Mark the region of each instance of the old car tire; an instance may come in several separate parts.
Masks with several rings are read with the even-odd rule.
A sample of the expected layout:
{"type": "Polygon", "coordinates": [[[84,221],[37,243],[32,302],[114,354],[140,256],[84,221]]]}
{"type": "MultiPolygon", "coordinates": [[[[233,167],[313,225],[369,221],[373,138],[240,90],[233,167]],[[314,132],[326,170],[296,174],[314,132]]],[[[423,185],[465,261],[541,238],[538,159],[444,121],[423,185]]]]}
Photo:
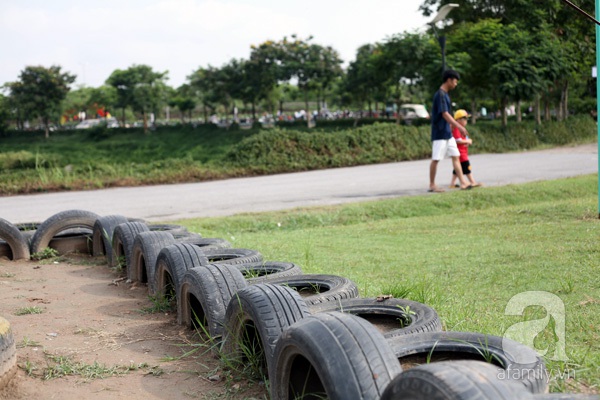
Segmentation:
{"type": "Polygon", "coordinates": [[[242,274],[236,267],[226,264],[209,264],[204,266],[188,269],[182,278],[178,298],[178,322],[188,327],[206,329],[211,339],[220,338],[223,334],[223,328],[226,309],[232,297],[240,290],[246,287],[247,283],[242,274]]]}
{"type": "Polygon", "coordinates": [[[105,256],[110,267],[114,267],[116,264],[116,258],[112,248],[112,243],[114,231],[119,224],[129,222],[126,217],[119,215],[110,215],[99,217],[94,224],[93,230],[92,245],[93,248],[92,253],[93,256],[105,256]]]}
{"type": "Polygon", "coordinates": [[[263,375],[270,376],[275,345],[280,336],[282,331],[297,321],[310,315],[307,305],[295,290],[282,286],[265,283],[248,286],[240,290],[231,298],[226,309],[223,334],[223,341],[221,350],[224,357],[234,364],[245,365],[248,361],[243,349],[262,349],[262,357],[257,362],[263,375]]]}
{"type": "Polygon", "coordinates": [[[269,283],[287,286],[298,291],[307,304],[311,306],[322,303],[346,299],[355,298],[359,296],[358,288],[354,282],[347,278],[335,275],[317,274],[305,274],[300,275],[269,279],[269,283]]]}
{"type": "Polygon", "coordinates": [[[91,233],[95,222],[100,216],[92,212],[80,210],[67,210],[55,214],[41,223],[32,238],[30,252],[37,253],[49,247],[50,241],[58,234],[63,231],[75,228],[84,228],[91,233]]]}
{"type": "Polygon", "coordinates": [[[432,308],[424,304],[409,300],[392,298],[383,300],[375,298],[356,298],[352,299],[345,299],[338,301],[321,303],[310,307],[312,314],[321,312],[332,311],[338,311],[355,315],[367,320],[378,328],[386,338],[401,335],[426,332],[436,332],[442,330],[442,325],[439,317],[436,311],[432,308]]]}
{"type": "Polygon", "coordinates": [[[263,262],[248,263],[242,264],[237,264],[238,268],[246,278],[249,284],[264,283],[268,283],[275,278],[281,278],[291,276],[301,275],[302,271],[299,266],[291,262],[271,261],[265,261],[263,262]]]}
{"type": "Polygon", "coordinates": [[[171,233],[167,231],[148,231],[138,233],[135,239],[132,247],[131,264],[128,268],[128,276],[129,280],[143,283],[147,283],[149,295],[154,295],[156,291],[155,286],[155,274],[157,257],[163,248],[175,243],[175,239],[171,233]]]}
{"type": "Polygon", "coordinates": [[[381,400],[443,400],[447,399],[460,400],[522,400],[531,399],[535,397],[515,381],[498,379],[498,367],[481,361],[463,360],[460,361],[448,361],[422,365],[412,368],[397,375],[388,386],[381,397],[381,400]]]}
{"type": "Polygon", "coordinates": [[[176,243],[167,246],[161,249],[156,259],[154,275],[154,283],[153,287],[156,295],[174,297],[179,304],[178,298],[179,288],[184,275],[188,269],[208,264],[208,260],[204,255],[202,251],[195,246],[187,243],[176,243]]]}
{"type": "Polygon", "coordinates": [[[11,252],[7,256],[11,260],[30,259],[30,250],[26,239],[18,228],[7,220],[0,218],[0,239],[3,239],[11,252]]]}
{"type": "Polygon", "coordinates": [[[195,245],[204,250],[213,249],[222,249],[231,248],[232,246],[230,242],[226,240],[219,238],[204,238],[201,237],[197,238],[193,238],[185,241],[188,243],[195,245]]]}
{"type": "Polygon", "coordinates": [[[142,222],[128,222],[126,223],[120,224],[114,229],[112,247],[114,252],[115,260],[115,266],[120,266],[128,273],[130,267],[132,263],[132,252],[134,240],[139,233],[144,232],[148,232],[149,230],[148,226],[142,222]]]}
{"type": "Polygon", "coordinates": [[[416,335],[396,336],[387,339],[391,347],[401,364],[406,363],[413,363],[415,359],[420,360],[429,359],[434,362],[439,355],[447,359],[473,359],[490,362],[497,366],[502,368],[507,378],[518,380],[527,388],[530,393],[545,393],[548,383],[545,378],[547,374],[543,360],[538,355],[534,349],[514,341],[500,337],[473,332],[458,332],[447,331],[443,332],[426,332],[416,335]]]}
{"type": "Polygon", "coordinates": [[[227,264],[240,264],[258,262],[262,262],[263,258],[262,254],[256,250],[237,248],[222,248],[218,249],[209,249],[203,250],[210,263],[227,264]]]}
{"type": "Polygon", "coordinates": [[[336,312],[325,312],[309,316],[294,324],[283,332],[275,347],[273,375],[270,381],[271,387],[271,398],[282,400],[301,398],[340,400],[355,399],[378,399],[392,379],[402,370],[384,337],[369,322],[353,315],[336,312]]]}

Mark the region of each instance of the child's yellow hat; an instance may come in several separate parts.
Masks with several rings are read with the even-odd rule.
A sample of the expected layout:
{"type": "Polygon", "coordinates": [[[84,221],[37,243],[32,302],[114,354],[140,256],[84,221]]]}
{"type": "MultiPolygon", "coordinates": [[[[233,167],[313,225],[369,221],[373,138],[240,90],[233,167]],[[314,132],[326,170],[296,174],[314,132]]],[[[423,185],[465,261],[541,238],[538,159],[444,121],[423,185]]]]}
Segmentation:
{"type": "Polygon", "coordinates": [[[454,115],[454,119],[456,120],[467,117],[471,117],[470,116],[467,111],[463,109],[460,109],[456,111],[454,115]]]}

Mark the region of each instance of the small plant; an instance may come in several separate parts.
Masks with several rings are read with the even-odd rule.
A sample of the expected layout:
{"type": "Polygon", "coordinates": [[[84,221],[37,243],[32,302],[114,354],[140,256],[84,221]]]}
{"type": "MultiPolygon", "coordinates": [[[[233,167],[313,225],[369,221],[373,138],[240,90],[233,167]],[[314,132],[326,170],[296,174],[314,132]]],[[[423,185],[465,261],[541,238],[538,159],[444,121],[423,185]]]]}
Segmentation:
{"type": "Polygon", "coordinates": [[[397,284],[389,287],[385,287],[381,292],[382,293],[390,294],[395,298],[405,299],[408,298],[413,289],[404,285],[400,283],[397,284]]]}
{"type": "Polygon", "coordinates": [[[416,313],[412,310],[411,310],[409,305],[405,306],[405,307],[398,305],[397,306],[401,311],[404,315],[402,317],[398,318],[398,320],[401,326],[401,328],[403,328],[409,325],[412,321],[412,315],[416,315],[416,313]]]}
{"type": "Polygon", "coordinates": [[[15,315],[18,316],[33,314],[40,314],[44,312],[45,311],[41,308],[36,306],[33,306],[29,307],[24,307],[19,309],[15,311],[15,315]]]}
{"type": "Polygon", "coordinates": [[[18,366],[24,371],[25,371],[28,376],[33,376],[34,372],[34,371],[38,369],[37,366],[28,360],[25,361],[25,362],[18,366]]]}
{"type": "Polygon", "coordinates": [[[152,305],[141,309],[141,312],[146,314],[157,313],[161,312],[166,313],[170,312],[174,310],[173,301],[175,296],[165,296],[161,294],[154,296],[149,296],[150,301],[152,302],[152,305]]]}
{"type": "Polygon", "coordinates": [[[575,284],[572,277],[571,276],[567,276],[564,280],[560,282],[561,287],[560,292],[566,294],[571,294],[574,290],[575,284]]]}
{"type": "Polygon", "coordinates": [[[26,336],[22,339],[22,341],[16,346],[20,348],[31,347],[39,347],[40,345],[40,343],[30,339],[26,336]]]}
{"type": "Polygon", "coordinates": [[[112,268],[116,271],[121,271],[125,269],[127,264],[126,261],[126,257],[125,255],[121,255],[116,258],[116,265],[112,268]]]}
{"type": "Polygon", "coordinates": [[[11,278],[16,276],[15,274],[6,272],[1,274],[0,273],[0,278],[11,278]]]}
{"type": "Polygon", "coordinates": [[[31,259],[36,261],[41,260],[54,258],[58,256],[59,255],[58,251],[52,248],[46,247],[46,248],[38,252],[34,253],[31,255],[31,259]]]}

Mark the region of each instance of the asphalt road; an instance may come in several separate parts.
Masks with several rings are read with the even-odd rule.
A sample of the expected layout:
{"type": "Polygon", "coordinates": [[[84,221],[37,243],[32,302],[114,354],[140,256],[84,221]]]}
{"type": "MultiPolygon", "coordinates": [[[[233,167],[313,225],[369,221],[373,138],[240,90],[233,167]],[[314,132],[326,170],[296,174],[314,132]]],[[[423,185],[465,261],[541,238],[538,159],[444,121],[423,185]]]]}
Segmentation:
{"type": "MultiPolygon", "coordinates": [[[[247,212],[256,212],[355,202],[411,195],[445,195],[427,193],[429,160],[414,161],[364,166],[208,182],[70,192],[0,197],[0,217],[14,223],[31,222],[40,222],[60,211],[75,209],[89,210],[103,216],[117,214],[154,221],[167,221],[187,218],[232,215],[247,212]]],[[[488,186],[496,186],[562,178],[598,172],[598,145],[594,144],[531,152],[503,154],[487,154],[470,156],[474,177],[488,186]]],[[[443,159],[438,170],[437,186],[448,187],[451,175],[451,162],[443,159]]]]}

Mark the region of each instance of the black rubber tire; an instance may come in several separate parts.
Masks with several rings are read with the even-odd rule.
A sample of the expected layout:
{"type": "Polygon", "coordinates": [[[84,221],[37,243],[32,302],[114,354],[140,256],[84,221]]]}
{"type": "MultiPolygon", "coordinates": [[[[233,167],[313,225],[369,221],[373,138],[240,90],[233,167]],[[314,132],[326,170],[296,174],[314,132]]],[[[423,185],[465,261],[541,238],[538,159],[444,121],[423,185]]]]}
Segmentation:
{"type": "Polygon", "coordinates": [[[26,239],[18,228],[7,220],[0,218],[0,239],[3,239],[10,250],[10,255],[6,256],[11,260],[30,259],[30,250],[26,239]]]}
{"type": "Polygon", "coordinates": [[[522,400],[536,398],[525,388],[512,380],[502,380],[498,378],[498,367],[484,362],[469,360],[450,361],[427,364],[412,368],[397,375],[388,386],[381,397],[381,400],[444,400],[448,399],[457,400],[522,400]]]}
{"type": "Polygon", "coordinates": [[[133,244],[132,251],[131,266],[127,268],[129,280],[143,283],[147,283],[148,291],[149,295],[153,295],[156,293],[155,284],[155,279],[156,263],[159,253],[166,247],[175,243],[175,239],[171,233],[167,231],[149,231],[138,233],[133,244]]]}
{"type": "Polygon", "coordinates": [[[16,346],[10,324],[6,319],[0,317],[0,391],[4,388],[15,375],[17,371],[17,361],[16,346]]]}
{"type": "Polygon", "coordinates": [[[472,332],[447,332],[427,332],[416,335],[396,336],[387,339],[391,347],[401,364],[408,363],[425,363],[428,357],[431,362],[438,360],[469,360],[489,361],[485,359],[486,355],[491,363],[503,369],[507,378],[518,380],[525,386],[530,393],[544,393],[547,388],[546,373],[545,365],[534,349],[514,341],[496,336],[472,332]]]}
{"type": "Polygon", "coordinates": [[[291,262],[271,261],[266,261],[262,262],[250,263],[236,265],[245,277],[249,284],[264,283],[270,283],[271,280],[275,278],[282,278],[284,277],[301,275],[302,271],[299,266],[291,262]]]}
{"type": "Polygon", "coordinates": [[[357,298],[359,294],[358,288],[354,282],[347,278],[335,275],[317,274],[305,274],[300,275],[269,279],[269,283],[287,286],[298,291],[307,304],[312,307],[314,305],[334,301],[338,301],[344,299],[357,298]]]}
{"type": "Polygon", "coordinates": [[[76,231],[72,230],[55,235],[49,243],[47,247],[54,249],[60,255],[73,253],[86,254],[92,254],[92,232],[86,229],[81,229],[76,231]]]}
{"type": "Polygon", "coordinates": [[[186,227],[180,225],[170,224],[149,224],[148,226],[150,231],[160,231],[169,232],[175,236],[176,235],[184,235],[189,233],[186,227]]]}
{"type": "Polygon", "coordinates": [[[262,262],[263,258],[262,254],[256,250],[239,248],[222,248],[218,249],[209,249],[203,250],[210,263],[217,264],[241,264],[257,262],[262,262]]]}
{"type": "Polygon", "coordinates": [[[395,336],[426,332],[435,332],[442,331],[442,325],[439,317],[436,311],[432,308],[424,304],[409,300],[392,298],[380,301],[375,298],[357,298],[353,299],[344,299],[340,301],[322,303],[312,306],[308,306],[313,314],[329,311],[338,311],[355,315],[367,320],[371,323],[387,338],[395,336]]]}
{"type": "Polygon", "coordinates": [[[282,286],[265,283],[248,286],[240,290],[232,297],[226,309],[221,351],[224,358],[234,365],[245,366],[248,362],[248,358],[244,354],[244,349],[261,349],[263,354],[255,362],[262,375],[272,377],[273,356],[275,345],[282,332],[294,323],[310,315],[307,305],[297,292],[292,289],[282,286]]]}
{"type": "Polygon", "coordinates": [[[213,249],[225,249],[233,247],[230,242],[226,240],[219,238],[204,238],[200,237],[196,239],[185,240],[188,243],[193,244],[204,250],[213,249]]]}
{"type": "Polygon", "coordinates": [[[273,377],[270,381],[272,399],[289,400],[298,398],[309,399],[319,399],[326,398],[332,400],[365,399],[379,399],[391,380],[402,371],[400,366],[384,337],[368,322],[354,315],[337,312],[326,312],[306,317],[283,332],[275,347],[273,377]]]}
{"type": "Polygon", "coordinates": [[[226,308],[233,296],[240,290],[246,287],[247,283],[242,274],[235,266],[224,264],[209,264],[204,266],[192,268],[186,271],[181,281],[178,298],[178,323],[193,328],[206,330],[212,340],[222,337],[225,318],[226,308]]]}
{"type": "Polygon", "coordinates": [[[132,251],[135,238],[140,232],[148,232],[149,230],[148,226],[142,222],[129,222],[120,224],[114,229],[112,247],[114,254],[115,267],[120,265],[127,273],[132,263],[132,251]],[[123,257],[126,261],[122,261],[123,257]]]}
{"type": "Polygon", "coordinates": [[[41,223],[32,238],[30,250],[31,254],[39,252],[50,246],[50,242],[58,233],[75,228],[86,228],[90,233],[93,232],[94,223],[100,216],[90,211],[78,210],[67,210],[55,214],[41,223]]]}
{"type": "Polygon", "coordinates": [[[160,250],[156,260],[154,275],[154,282],[153,286],[155,295],[172,297],[176,299],[179,304],[179,290],[184,275],[188,269],[208,264],[208,260],[204,255],[202,251],[195,246],[187,243],[177,243],[168,245],[160,250]]]}
{"type": "Polygon", "coordinates": [[[105,256],[109,267],[115,267],[117,262],[112,247],[112,241],[115,228],[122,223],[127,223],[128,219],[121,215],[109,215],[98,218],[94,224],[92,240],[92,256],[105,256]]]}

